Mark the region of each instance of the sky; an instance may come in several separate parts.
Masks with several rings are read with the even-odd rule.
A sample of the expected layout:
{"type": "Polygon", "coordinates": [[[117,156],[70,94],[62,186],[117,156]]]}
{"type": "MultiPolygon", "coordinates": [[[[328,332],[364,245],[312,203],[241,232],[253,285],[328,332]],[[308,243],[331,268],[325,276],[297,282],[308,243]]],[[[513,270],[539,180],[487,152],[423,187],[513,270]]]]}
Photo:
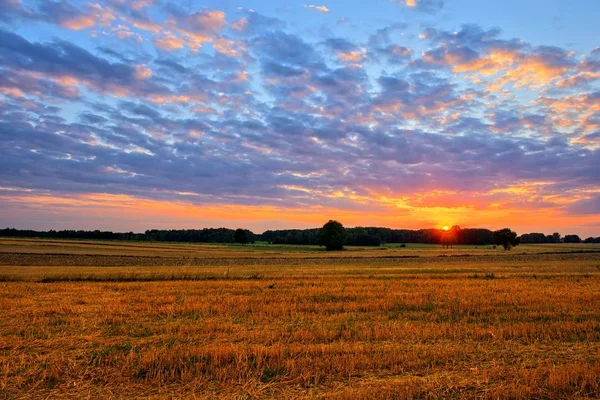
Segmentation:
{"type": "Polygon", "coordinates": [[[379,226],[415,229],[458,225],[464,228],[512,228],[519,233],[538,232],[600,236],[600,24],[600,3],[596,0],[559,1],[549,0],[407,0],[302,2],[243,0],[170,2],[157,0],[34,1],[0,0],[0,226],[24,229],[95,229],[139,232],[148,229],[242,227],[258,232],[271,229],[316,227],[333,218],[348,226],[379,226]]]}

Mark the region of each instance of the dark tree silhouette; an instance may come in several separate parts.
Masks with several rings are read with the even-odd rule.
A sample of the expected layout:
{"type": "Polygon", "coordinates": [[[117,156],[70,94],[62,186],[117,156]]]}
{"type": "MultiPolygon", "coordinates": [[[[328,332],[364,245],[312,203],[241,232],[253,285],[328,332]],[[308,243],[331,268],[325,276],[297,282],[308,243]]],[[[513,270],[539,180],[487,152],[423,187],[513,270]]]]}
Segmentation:
{"type": "Polygon", "coordinates": [[[446,248],[451,248],[455,245],[459,243],[462,235],[461,229],[458,225],[454,225],[452,228],[447,231],[442,230],[441,232],[440,243],[446,248]]]}
{"type": "Polygon", "coordinates": [[[319,232],[318,241],[319,245],[324,246],[327,251],[334,251],[343,250],[343,246],[345,242],[346,238],[346,232],[342,224],[338,221],[330,220],[323,226],[319,232]]]}
{"type": "Polygon", "coordinates": [[[505,229],[498,230],[494,232],[494,240],[495,244],[503,246],[505,250],[509,250],[513,247],[518,245],[519,241],[517,237],[517,233],[513,231],[508,228],[503,228],[505,229]]]}
{"type": "Polygon", "coordinates": [[[564,240],[563,238],[564,243],[579,243],[581,242],[581,238],[577,235],[571,234],[573,235],[565,235],[564,240]]]}
{"type": "Polygon", "coordinates": [[[519,239],[519,242],[524,244],[529,243],[535,244],[536,243],[548,243],[546,242],[552,243],[553,238],[551,234],[547,236],[546,235],[542,233],[538,233],[534,232],[535,233],[530,233],[521,235],[519,239]],[[549,239],[550,241],[547,240],[549,239]]]}
{"type": "Polygon", "coordinates": [[[246,230],[239,228],[235,230],[234,235],[234,239],[236,243],[239,243],[243,245],[247,243],[248,243],[248,235],[246,230]]]}

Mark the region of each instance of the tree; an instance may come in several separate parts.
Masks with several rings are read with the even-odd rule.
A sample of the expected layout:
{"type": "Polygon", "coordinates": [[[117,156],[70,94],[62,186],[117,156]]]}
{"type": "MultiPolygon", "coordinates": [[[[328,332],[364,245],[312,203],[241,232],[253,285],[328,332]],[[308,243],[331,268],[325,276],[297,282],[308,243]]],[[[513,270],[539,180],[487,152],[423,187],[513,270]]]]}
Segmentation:
{"type": "Polygon", "coordinates": [[[330,220],[323,226],[319,232],[318,241],[319,245],[324,246],[327,251],[332,251],[343,250],[343,246],[345,242],[346,238],[346,232],[342,224],[338,221],[330,220]]]}
{"type": "Polygon", "coordinates": [[[564,240],[563,238],[564,243],[580,243],[581,241],[580,237],[577,235],[565,235],[564,240]]]}
{"type": "Polygon", "coordinates": [[[374,235],[369,233],[368,229],[361,227],[352,228],[346,229],[346,239],[345,243],[348,245],[357,246],[380,246],[381,240],[378,235],[374,235]]]}
{"type": "Polygon", "coordinates": [[[555,233],[554,232],[552,236],[553,238],[553,243],[560,243],[561,241],[561,237],[560,233],[556,232],[555,233]]]}
{"type": "Polygon", "coordinates": [[[239,243],[243,245],[247,243],[248,242],[248,238],[247,231],[243,229],[239,228],[234,232],[234,239],[236,243],[239,243]]]}
{"type": "MultiPolygon", "coordinates": [[[[523,234],[519,239],[520,243],[547,243],[548,241],[546,236],[542,233],[531,233],[527,234],[523,234]]],[[[547,236],[551,239],[550,243],[553,240],[551,235],[547,236]]]]}
{"type": "Polygon", "coordinates": [[[498,245],[502,245],[505,250],[509,250],[513,247],[518,245],[519,241],[517,238],[517,233],[513,231],[508,228],[503,228],[505,229],[498,230],[494,232],[494,243],[498,245]]]}

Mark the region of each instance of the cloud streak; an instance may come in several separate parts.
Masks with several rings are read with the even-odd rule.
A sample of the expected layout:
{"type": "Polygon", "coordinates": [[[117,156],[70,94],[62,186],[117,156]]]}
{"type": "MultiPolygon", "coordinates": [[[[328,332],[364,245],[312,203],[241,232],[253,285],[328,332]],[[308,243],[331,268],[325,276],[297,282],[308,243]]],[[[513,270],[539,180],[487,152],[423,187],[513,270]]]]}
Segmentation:
{"type": "Polygon", "coordinates": [[[313,9],[320,12],[325,13],[329,13],[330,11],[330,10],[327,6],[323,5],[320,6],[311,4],[309,5],[304,5],[305,8],[313,9]]]}

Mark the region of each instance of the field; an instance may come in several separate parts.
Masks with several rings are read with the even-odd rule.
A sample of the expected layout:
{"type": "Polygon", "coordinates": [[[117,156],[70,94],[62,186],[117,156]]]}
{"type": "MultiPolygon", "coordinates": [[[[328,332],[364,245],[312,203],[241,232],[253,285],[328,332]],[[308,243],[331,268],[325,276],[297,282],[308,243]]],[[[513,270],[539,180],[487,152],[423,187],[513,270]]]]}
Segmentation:
{"type": "Polygon", "coordinates": [[[442,398],[600,398],[600,245],[533,245],[517,247],[510,252],[484,247],[409,246],[405,248],[352,248],[340,253],[328,253],[312,247],[257,244],[244,246],[0,239],[0,398],[314,398],[337,399],[442,398]]]}

